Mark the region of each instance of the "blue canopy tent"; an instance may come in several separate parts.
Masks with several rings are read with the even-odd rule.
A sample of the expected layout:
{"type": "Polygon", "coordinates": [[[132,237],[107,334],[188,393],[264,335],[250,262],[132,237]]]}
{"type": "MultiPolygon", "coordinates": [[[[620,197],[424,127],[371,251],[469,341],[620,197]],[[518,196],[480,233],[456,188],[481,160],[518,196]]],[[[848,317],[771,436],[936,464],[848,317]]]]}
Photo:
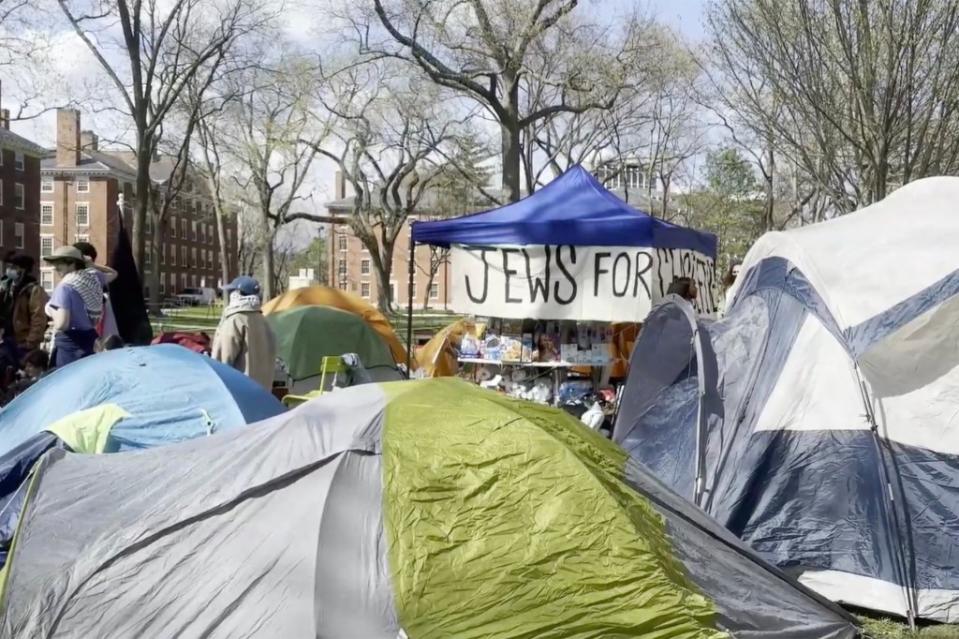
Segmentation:
{"type": "Polygon", "coordinates": [[[695,251],[715,261],[718,240],[711,234],[681,227],[656,218],[634,208],[609,191],[582,166],[576,165],[541,189],[521,200],[496,209],[447,220],[413,223],[410,252],[409,295],[407,339],[412,344],[412,307],[415,246],[421,244],[448,247],[455,245],[480,246],[508,245],[513,246],[552,245],[585,246],[631,246],[695,251]]]}

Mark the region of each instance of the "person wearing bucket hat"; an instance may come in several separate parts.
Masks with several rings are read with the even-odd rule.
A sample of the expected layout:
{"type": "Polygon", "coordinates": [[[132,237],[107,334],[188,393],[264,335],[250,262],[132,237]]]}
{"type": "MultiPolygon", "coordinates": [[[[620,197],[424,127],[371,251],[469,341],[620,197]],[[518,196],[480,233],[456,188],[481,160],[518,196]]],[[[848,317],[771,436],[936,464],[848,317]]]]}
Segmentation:
{"type": "MultiPolygon", "coordinates": [[[[87,266],[82,254],[78,249],[72,246],[64,246],[57,249],[50,255],[43,258],[45,262],[53,265],[61,280],[54,290],[46,309],[47,315],[52,318],[54,331],[53,366],[59,368],[93,353],[95,342],[98,336],[95,329],[96,320],[91,314],[84,297],[89,291],[83,272],[87,266]]],[[[102,286],[96,295],[102,297],[102,286]]]]}
{"type": "Polygon", "coordinates": [[[261,311],[260,285],[253,277],[241,276],[223,288],[226,299],[223,316],[215,334],[212,351],[212,357],[239,370],[271,391],[275,370],[276,346],[275,338],[261,311]]]}

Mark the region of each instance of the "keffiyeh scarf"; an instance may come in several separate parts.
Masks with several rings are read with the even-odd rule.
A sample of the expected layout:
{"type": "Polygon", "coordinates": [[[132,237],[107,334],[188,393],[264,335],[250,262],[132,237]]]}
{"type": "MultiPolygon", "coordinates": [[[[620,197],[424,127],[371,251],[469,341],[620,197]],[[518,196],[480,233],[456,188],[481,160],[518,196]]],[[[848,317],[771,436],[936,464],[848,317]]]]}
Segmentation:
{"type": "Polygon", "coordinates": [[[99,278],[88,270],[68,273],[63,279],[63,283],[76,290],[82,299],[92,323],[96,325],[101,317],[103,309],[103,285],[99,278]]]}

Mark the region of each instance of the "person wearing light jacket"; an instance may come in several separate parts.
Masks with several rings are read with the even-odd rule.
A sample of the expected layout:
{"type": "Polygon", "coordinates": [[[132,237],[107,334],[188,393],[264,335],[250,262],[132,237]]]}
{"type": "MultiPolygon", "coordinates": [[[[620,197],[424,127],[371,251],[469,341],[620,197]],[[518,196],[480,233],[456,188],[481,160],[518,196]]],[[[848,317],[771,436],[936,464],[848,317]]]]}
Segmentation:
{"type": "Polygon", "coordinates": [[[214,338],[212,357],[244,373],[271,391],[275,370],[276,346],[275,338],[261,310],[260,285],[253,277],[240,276],[223,289],[226,299],[223,315],[214,338]]]}

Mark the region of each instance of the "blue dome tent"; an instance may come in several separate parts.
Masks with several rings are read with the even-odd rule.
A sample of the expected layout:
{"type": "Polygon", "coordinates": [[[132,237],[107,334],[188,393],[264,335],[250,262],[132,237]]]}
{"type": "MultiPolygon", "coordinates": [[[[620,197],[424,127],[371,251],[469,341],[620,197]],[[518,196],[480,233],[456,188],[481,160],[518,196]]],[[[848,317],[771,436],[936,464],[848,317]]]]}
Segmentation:
{"type": "Polygon", "coordinates": [[[959,223],[955,214],[959,177],[937,177],[912,182],[864,210],[819,224],[763,236],[747,254],[724,319],[714,322],[698,318],[683,300],[670,297],[650,313],[635,350],[613,437],[638,462],[681,495],[695,503],[763,555],[832,601],[906,617],[954,623],[959,619],[959,387],[959,223]]]}
{"type": "Polygon", "coordinates": [[[105,352],[85,359],[52,373],[0,411],[0,455],[4,454],[62,418],[79,411],[107,403],[116,405],[130,415],[112,428],[105,452],[145,448],[196,437],[266,419],[282,412],[283,407],[271,394],[241,373],[225,365],[176,345],[158,345],[105,352]]]}
{"type": "Polygon", "coordinates": [[[78,361],[47,376],[0,412],[0,568],[4,565],[16,530],[32,470],[50,450],[58,450],[94,454],[149,448],[195,438],[266,419],[282,413],[283,407],[273,396],[243,374],[209,358],[176,345],[159,345],[110,351],[78,361]]]}

